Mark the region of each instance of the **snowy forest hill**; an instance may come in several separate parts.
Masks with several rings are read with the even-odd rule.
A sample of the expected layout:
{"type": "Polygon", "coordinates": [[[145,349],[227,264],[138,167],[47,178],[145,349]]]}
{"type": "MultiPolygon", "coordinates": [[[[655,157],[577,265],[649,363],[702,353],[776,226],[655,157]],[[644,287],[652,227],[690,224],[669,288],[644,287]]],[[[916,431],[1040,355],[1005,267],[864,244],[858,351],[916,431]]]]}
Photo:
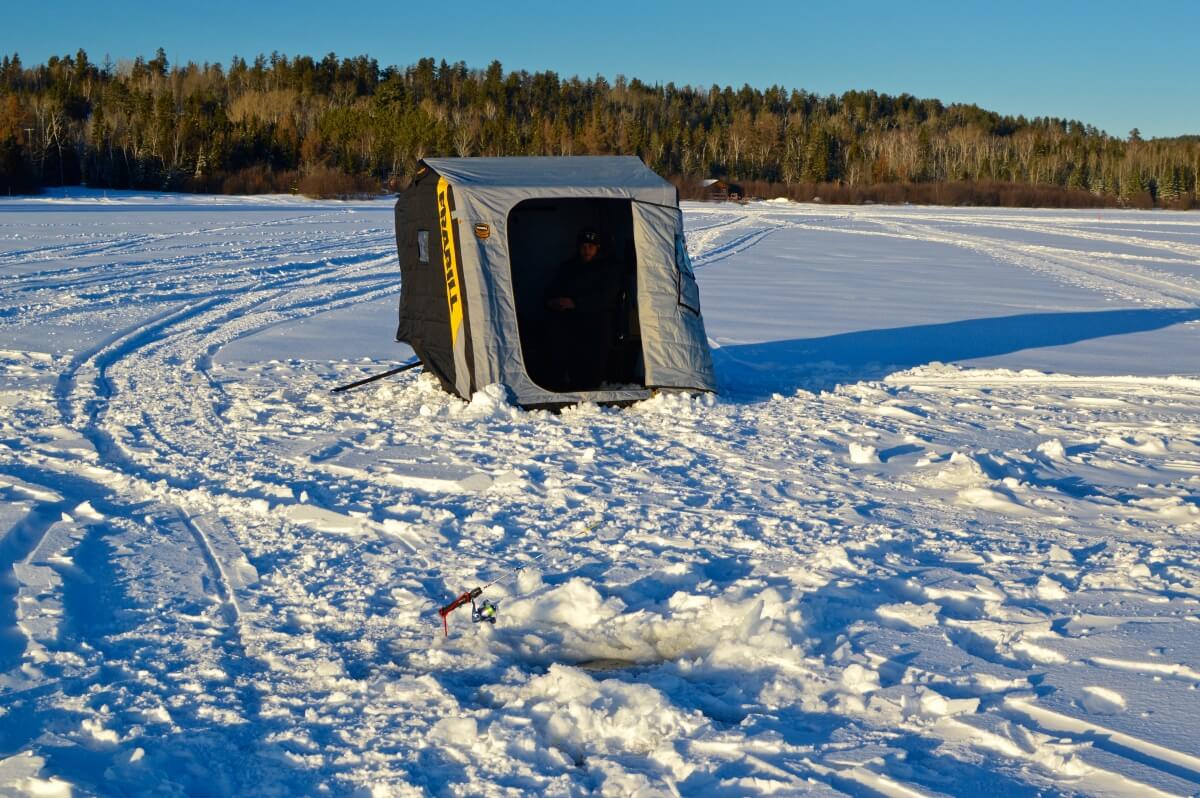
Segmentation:
{"type": "Polygon", "coordinates": [[[482,69],[426,58],[406,67],[382,67],[371,57],[261,55],[224,64],[170,64],[161,48],[153,58],[95,64],[83,50],[28,66],[15,53],[0,58],[0,193],[30,193],[47,186],[80,185],[103,188],[341,196],[402,187],[423,156],[633,154],[680,185],[685,197],[698,195],[698,180],[717,176],[744,183],[745,194],[831,201],[1080,207],[1115,206],[1189,208],[1200,202],[1200,137],[1144,140],[1135,129],[1122,139],[1075,120],[1005,116],[970,105],[860,91],[823,97],[800,90],[650,85],[635,78],[564,77],[552,72],[506,72],[498,61],[482,69]]]}

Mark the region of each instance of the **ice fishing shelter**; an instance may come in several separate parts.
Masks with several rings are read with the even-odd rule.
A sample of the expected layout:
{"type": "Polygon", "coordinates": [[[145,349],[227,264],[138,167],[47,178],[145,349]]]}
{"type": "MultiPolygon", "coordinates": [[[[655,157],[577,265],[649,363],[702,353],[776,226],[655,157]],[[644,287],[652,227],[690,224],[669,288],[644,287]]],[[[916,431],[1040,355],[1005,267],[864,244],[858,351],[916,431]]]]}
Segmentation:
{"type": "Polygon", "coordinates": [[[585,400],[612,403],[642,400],[658,389],[715,391],[713,365],[700,311],[699,294],[686,248],[676,189],[634,157],[428,158],[420,163],[414,181],[395,203],[395,219],[402,282],[397,340],[407,342],[444,388],[465,398],[487,384],[504,383],[522,407],[560,406],[585,400]],[[547,316],[546,291],[562,263],[574,254],[579,231],[588,228],[601,233],[603,249],[622,273],[622,297],[613,309],[617,339],[603,380],[592,389],[565,392],[551,388],[538,359],[547,316]]]}

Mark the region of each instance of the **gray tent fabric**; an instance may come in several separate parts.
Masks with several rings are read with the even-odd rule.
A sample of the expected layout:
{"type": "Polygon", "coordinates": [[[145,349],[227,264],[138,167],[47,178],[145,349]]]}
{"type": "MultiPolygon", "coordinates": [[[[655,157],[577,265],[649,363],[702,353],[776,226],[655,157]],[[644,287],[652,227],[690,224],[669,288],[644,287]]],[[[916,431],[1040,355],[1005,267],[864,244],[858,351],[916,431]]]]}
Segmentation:
{"type": "Polygon", "coordinates": [[[598,196],[616,196],[673,206],[677,205],[675,188],[643,164],[639,158],[632,156],[577,156],[549,157],[526,156],[520,157],[428,158],[422,163],[460,188],[470,187],[476,191],[496,188],[500,194],[517,189],[554,189],[576,191],[599,192],[598,196]]]}
{"type": "MultiPolygon", "coordinates": [[[[715,391],[716,383],[699,304],[699,294],[683,246],[682,220],[675,188],[634,157],[581,156],[577,157],[427,158],[414,183],[397,201],[397,241],[402,274],[400,339],[410,342],[422,360],[433,359],[431,371],[440,375],[444,386],[467,399],[472,391],[492,383],[504,383],[522,406],[558,406],[585,401],[620,403],[646,398],[656,389],[715,391]],[[632,215],[632,259],[636,264],[636,314],[640,325],[642,384],[585,391],[560,392],[538,385],[530,375],[518,322],[520,317],[509,236],[513,210],[523,203],[559,208],[579,200],[609,201],[608,207],[628,202],[627,218],[632,215]],[[415,260],[415,237],[425,234],[436,218],[438,234],[431,237],[438,251],[425,262],[415,260]],[[435,301],[428,287],[444,279],[451,331],[444,326],[445,306],[428,313],[423,306],[435,301]],[[436,180],[438,208],[429,208],[429,181],[436,180]],[[408,284],[423,286],[419,299],[406,296],[408,284]],[[423,323],[405,323],[406,312],[423,323]]],[[[562,241],[562,230],[547,238],[562,241]]]]}
{"type": "Polygon", "coordinates": [[[676,208],[635,203],[633,207],[639,262],[638,304],[641,309],[641,331],[647,383],[662,387],[689,388],[701,383],[706,386],[716,386],[713,366],[699,307],[699,291],[689,264],[681,263],[680,250],[683,245],[682,213],[676,208]]]}

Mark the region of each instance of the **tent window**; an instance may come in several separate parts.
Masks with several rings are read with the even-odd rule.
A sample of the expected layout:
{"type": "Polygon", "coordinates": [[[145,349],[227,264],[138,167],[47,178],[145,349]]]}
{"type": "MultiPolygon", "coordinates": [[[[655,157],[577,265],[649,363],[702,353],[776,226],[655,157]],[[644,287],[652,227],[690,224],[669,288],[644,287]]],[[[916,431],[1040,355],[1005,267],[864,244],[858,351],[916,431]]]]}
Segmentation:
{"type": "Polygon", "coordinates": [[[429,230],[418,230],[417,233],[418,258],[421,263],[429,263],[430,259],[429,252],[429,230]]]}
{"type": "Polygon", "coordinates": [[[694,269],[688,252],[684,235],[680,233],[675,236],[675,247],[676,265],[680,272],[686,276],[694,278],[694,269]]]}
{"type": "Polygon", "coordinates": [[[693,266],[687,251],[685,236],[681,233],[677,233],[675,237],[675,259],[677,267],[678,295],[678,303],[698,316],[700,312],[699,299],[699,290],[695,279],[693,266]]]}
{"type": "Polygon", "coordinates": [[[544,389],[558,392],[599,390],[603,386],[644,386],[640,328],[637,312],[637,254],[634,239],[632,204],[628,199],[573,197],[531,199],[517,204],[510,213],[506,227],[522,354],[529,378],[544,389]],[[578,235],[588,227],[600,234],[601,273],[568,274],[580,264],[571,261],[579,254],[578,235]],[[552,309],[557,293],[582,292],[575,310],[552,309]]]}

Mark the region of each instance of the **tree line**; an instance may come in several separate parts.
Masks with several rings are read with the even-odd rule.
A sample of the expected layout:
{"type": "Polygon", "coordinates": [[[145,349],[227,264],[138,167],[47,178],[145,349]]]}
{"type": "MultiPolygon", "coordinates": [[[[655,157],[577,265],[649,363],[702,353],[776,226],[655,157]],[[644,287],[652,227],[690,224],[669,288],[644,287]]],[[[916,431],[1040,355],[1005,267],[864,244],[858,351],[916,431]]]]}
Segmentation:
{"type": "Polygon", "coordinates": [[[17,54],[0,58],[0,193],[26,193],[58,185],[235,193],[290,191],[326,195],[402,188],[423,156],[633,154],[692,194],[701,178],[718,177],[807,199],[809,191],[827,198],[900,200],[940,196],[982,204],[1120,205],[1183,208],[1200,206],[1200,136],[1144,140],[1135,128],[1124,140],[1077,121],[1002,115],[971,105],[859,90],[825,97],[802,90],[651,85],[634,78],[564,78],[553,72],[505,71],[497,60],[481,70],[426,58],[408,67],[382,66],[366,55],[353,58],[265,55],[218,64],[170,64],[161,48],[153,58],[94,64],[83,50],[27,67],[17,54]]]}

